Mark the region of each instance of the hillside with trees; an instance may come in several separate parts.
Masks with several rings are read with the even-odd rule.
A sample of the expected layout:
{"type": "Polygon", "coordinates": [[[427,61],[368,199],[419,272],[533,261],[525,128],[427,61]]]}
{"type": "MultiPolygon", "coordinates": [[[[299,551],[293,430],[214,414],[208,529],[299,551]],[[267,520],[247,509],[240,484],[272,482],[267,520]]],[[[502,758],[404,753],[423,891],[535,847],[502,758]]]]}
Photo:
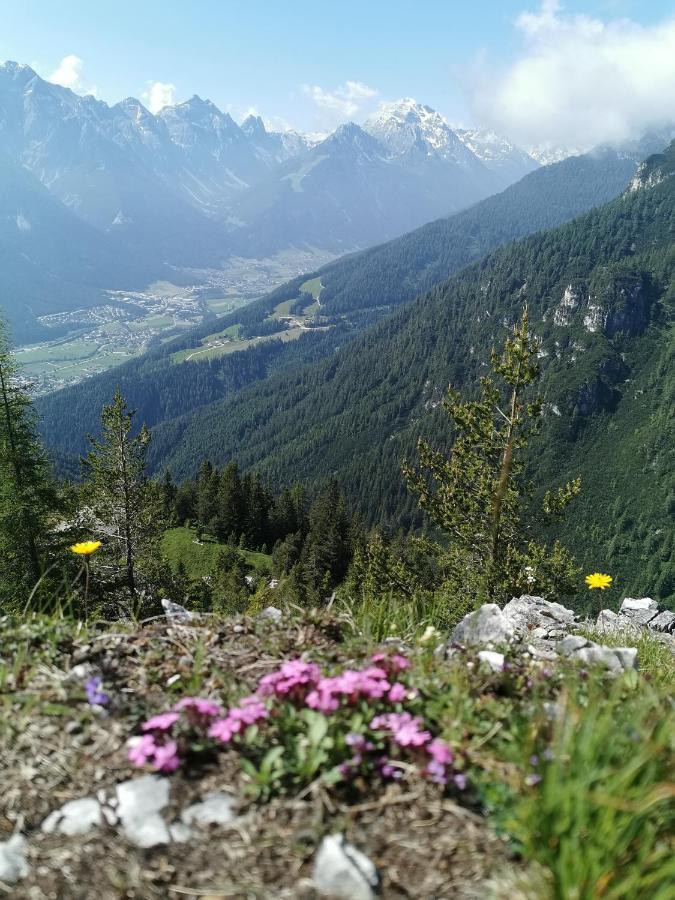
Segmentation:
{"type": "Polygon", "coordinates": [[[449,218],[439,220],[375,249],[346,257],[314,273],[301,276],[241,310],[200,327],[188,335],[104,374],[90,378],[74,387],[40,398],[38,406],[42,419],[41,428],[49,447],[64,461],[64,470],[85,448],[85,434],[95,428],[99,408],[109,401],[117,386],[149,427],[176,419],[185,412],[238,393],[245,385],[329,356],[375,322],[497,246],[533,232],[558,225],[618,195],[635,172],[634,159],[609,151],[597,154],[571,158],[533,172],[507,190],[449,218]],[[280,304],[296,301],[302,283],[313,277],[321,279],[321,321],[329,330],[310,329],[297,340],[286,343],[274,340],[231,354],[202,361],[173,362],[174,354],[199,346],[205,336],[239,325],[243,335],[280,334],[286,326],[281,320],[269,318],[280,304]]]}
{"type": "Polygon", "coordinates": [[[533,331],[540,341],[546,421],[531,467],[541,485],[554,473],[569,477],[582,476],[586,492],[569,524],[573,548],[587,566],[611,557],[627,591],[641,587],[664,598],[672,596],[672,506],[667,499],[672,488],[672,351],[673,179],[667,176],[667,157],[655,157],[644,169],[636,189],[571,223],[498,250],[379,324],[326,361],[275,376],[228,399],[156,428],[152,465],[169,466],[177,477],[191,472],[202,454],[217,462],[234,455],[245,468],[253,466],[274,483],[284,483],[293,472],[302,471],[309,483],[335,473],[354,506],[370,521],[393,527],[422,524],[398,477],[402,459],[412,453],[419,432],[449,439],[436,410],[448,383],[458,387],[475,384],[491,346],[499,343],[504,328],[527,302],[533,331]],[[645,567],[650,567],[650,581],[644,585],[645,567]]]}

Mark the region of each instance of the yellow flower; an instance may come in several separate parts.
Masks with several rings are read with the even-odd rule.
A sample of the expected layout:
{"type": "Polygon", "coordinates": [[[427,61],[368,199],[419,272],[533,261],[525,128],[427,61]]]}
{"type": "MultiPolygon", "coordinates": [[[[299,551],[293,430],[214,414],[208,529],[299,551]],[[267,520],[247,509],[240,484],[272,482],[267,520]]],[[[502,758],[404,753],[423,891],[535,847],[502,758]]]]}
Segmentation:
{"type": "Polygon", "coordinates": [[[595,572],[585,577],[585,581],[590,589],[597,589],[604,590],[610,586],[613,580],[612,576],[595,572]]]}
{"type": "Polygon", "coordinates": [[[73,553],[78,555],[89,556],[101,547],[102,541],[94,541],[90,540],[90,541],[79,542],[71,546],[70,549],[73,553]]]}

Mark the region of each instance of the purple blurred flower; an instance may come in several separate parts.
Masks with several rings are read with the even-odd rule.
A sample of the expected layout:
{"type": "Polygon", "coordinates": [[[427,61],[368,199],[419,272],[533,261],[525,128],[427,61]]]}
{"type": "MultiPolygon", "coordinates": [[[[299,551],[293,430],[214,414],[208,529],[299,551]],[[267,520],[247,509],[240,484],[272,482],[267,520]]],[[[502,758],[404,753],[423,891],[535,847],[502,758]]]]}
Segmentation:
{"type": "Polygon", "coordinates": [[[87,681],[84,686],[88,701],[91,705],[106,706],[110,703],[110,698],[105,692],[101,690],[102,686],[102,680],[100,676],[94,676],[87,681]]]}

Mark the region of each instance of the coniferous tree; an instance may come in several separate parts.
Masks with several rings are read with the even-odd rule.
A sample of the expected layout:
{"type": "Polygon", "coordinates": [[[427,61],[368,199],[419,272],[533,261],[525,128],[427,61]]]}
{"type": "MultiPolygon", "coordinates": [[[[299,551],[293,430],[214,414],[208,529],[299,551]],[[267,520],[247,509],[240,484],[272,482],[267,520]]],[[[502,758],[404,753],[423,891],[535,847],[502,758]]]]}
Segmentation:
{"type": "Polygon", "coordinates": [[[336,481],[332,479],[324,489],[318,494],[311,507],[309,514],[309,528],[302,552],[301,560],[308,582],[317,590],[324,590],[329,586],[339,583],[345,576],[351,557],[350,534],[350,523],[346,512],[345,503],[336,481]]]}
{"type": "Polygon", "coordinates": [[[101,415],[102,436],[100,440],[90,436],[91,449],[83,463],[88,476],[87,487],[96,519],[100,524],[104,543],[112,541],[112,557],[121,560],[125,585],[132,599],[136,598],[138,561],[141,554],[149,549],[155,536],[156,518],[147,488],[145,473],[145,458],[150,439],[149,431],[144,425],[138,434],[132,435],[133,416],[118,387],[111,404],[104,406],[101,415]]]}
{"type": "Polygon", "coordinates": [[[220,475],[217,503],[217,535],[220,541],[227,541],[231,536],[237,541],[241,533],[244,514],[244,499],[241,479],[236,462],[230,462],[225,466],[220,475]]]}
{"type": "Polygon", "coordinates": [[[35,416],[30,398],[18,379],[16,366],[12,360],[3,327],[0,322],[0,554],[3,570],[0,579],[0,594],[6,602],[19,601],[28,596],[44,574],[51,562],[56,543],[51,521],[58,506],[56,490],[50,476],[48,464],[36,432],[35,416]]]}
{"type": "MultiPolygon", "coordinates": [[[[455,440],[449,457],[420,438],[418,445],[420,470],[406,464],[403,471],[408,485],[429,517],[446,534],[448,543],[443,560],[450,573],[449,580],[456,592],[471,595],[475,602],[505,602],[512,594],[531,585],[543,592],[571,590],[570,578],[576,573],[572,561],[557,542],[549,551],[534,539],[533,522],[523,520],[532,488],[523,479],[525,449],[532,434],[537,430],[542,405],[535,399],[528,402],[526,393],[538,375],[537,345],[528,332],[527,309],[505,344],[502,354],[492,351],[492,375],[481,378],[479,399],[465,401],[450,387],[444,407],[455,428],[455,440]]],[[[578,478],[544,497],[544,516],[558,515],[581,488],[578,478]]]]}

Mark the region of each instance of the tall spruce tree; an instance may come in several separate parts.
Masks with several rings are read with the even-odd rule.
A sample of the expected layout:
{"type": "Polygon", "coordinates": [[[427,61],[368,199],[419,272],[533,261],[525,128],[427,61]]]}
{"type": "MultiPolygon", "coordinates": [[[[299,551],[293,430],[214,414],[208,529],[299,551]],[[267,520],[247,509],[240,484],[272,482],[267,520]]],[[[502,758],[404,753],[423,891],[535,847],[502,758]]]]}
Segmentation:
{"type": "Polygon", "coordinates": [[[2,561],[2,572],[0,576],[0,595],[3,605],[22,600],[29,596],[52,562],[56,544],[55,534],[52,528],[54,515],[57,510],[57,493],[50,476],[48,462],[36,432],[36,419],[31,400],[18,378],[16,365],[12,359],[3,325],[0,321],[0,557],[2,561]]]}
{"type": "Polygon", "coordinates": [[[118,387],[111,404],[104,406],[101,415],[102,436],[100,440],[89,435],[92,448],[83,462],[87,475],[87,487],[94,513],[101,526],[106,544],[112,542],[110,556],[121,566],[124,583],[133,601],[137,593],[138,560],[142,552],[147,551],[154,540],[156,519],[150,499],[145,474],[145,460],[150,438],[149,430],[144,425],[136,435],[132,434],[134,412],[129,410],[118,387]]]}
{"type": "Polygon", "coordinates": [[[422,438],[418,443],[420,469],[405,464],[404,473],[409,489],[417,495],[421,507],[448,538],[443,561],[457,594],[471,595],[474,602],[505,602],[514,593],[531,587],[541,593],[570,592],[575,571],[571,558],[557,542],[549,549],[535,539],[540,525],[553,515],[558,515],[581,488],[578,478],[544,497],[543,516],[537,521],[530,511],[531,486],[524,480],[525,450],[531,435],[537,431],[541,412],[540,400],[526,397],[538,375],[537,344],[528,332],[528,314],[525,308],[520,323],[515,326],[501,353],[492,350],[492,375],[481,378],[479,399],[464,401],[451,386],[444,407],[454,427],[455,439],[449,456],[433,448],[422,438]]]}

